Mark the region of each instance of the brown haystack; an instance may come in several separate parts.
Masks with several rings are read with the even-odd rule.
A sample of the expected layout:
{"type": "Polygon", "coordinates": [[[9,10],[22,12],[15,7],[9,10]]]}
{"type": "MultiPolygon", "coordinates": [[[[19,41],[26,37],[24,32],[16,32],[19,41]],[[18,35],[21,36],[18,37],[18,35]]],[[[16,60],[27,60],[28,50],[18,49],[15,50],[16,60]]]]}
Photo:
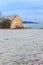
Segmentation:
{"type": "Polygon", "coordinates": [[[15,15],[10,24],[10,28],[13,29],[22,29],[23,27],[23,23],[21,19],[16,15],[16,17],[15,15]]]}

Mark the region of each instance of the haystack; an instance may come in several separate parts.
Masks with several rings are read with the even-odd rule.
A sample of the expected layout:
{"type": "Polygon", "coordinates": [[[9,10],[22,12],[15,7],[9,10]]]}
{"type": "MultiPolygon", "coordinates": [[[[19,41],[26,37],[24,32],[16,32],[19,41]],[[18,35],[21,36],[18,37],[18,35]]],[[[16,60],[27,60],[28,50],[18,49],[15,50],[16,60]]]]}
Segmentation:
{"type": "Polygon", "coordinates": [[[23,28],[23,22],[17,15],[15,16],[14,17],[11,22],[10,24],[10,28],[13,29],[19,29],[23,28]]]}

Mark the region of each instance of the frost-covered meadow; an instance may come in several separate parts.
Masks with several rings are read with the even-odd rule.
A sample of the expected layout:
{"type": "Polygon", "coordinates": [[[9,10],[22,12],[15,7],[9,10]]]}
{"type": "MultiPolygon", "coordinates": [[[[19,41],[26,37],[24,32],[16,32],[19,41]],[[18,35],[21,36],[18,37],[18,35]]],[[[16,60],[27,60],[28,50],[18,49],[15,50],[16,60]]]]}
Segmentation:
{"type": "Polygon", "coordinates": [[[26,30],[0,30],[0,65],[43,65],[43,30],[39,29],[41,30],[37,29],[26,29],[28,30],[24,29],[26,30]]]}

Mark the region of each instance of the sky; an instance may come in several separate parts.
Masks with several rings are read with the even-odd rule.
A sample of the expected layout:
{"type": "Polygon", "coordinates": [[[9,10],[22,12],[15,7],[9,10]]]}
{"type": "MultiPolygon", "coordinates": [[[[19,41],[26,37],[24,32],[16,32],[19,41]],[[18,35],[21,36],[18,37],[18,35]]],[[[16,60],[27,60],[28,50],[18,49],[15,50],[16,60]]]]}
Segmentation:
{"type": "Polygon", "coordinates": [[[39,22],[43,22],[43,0],[1,0],[0,3],[0,10],[2,14],[2,16],[11,15],[16,15],[20,16],[21,19],[27,21],[39,22]]]}

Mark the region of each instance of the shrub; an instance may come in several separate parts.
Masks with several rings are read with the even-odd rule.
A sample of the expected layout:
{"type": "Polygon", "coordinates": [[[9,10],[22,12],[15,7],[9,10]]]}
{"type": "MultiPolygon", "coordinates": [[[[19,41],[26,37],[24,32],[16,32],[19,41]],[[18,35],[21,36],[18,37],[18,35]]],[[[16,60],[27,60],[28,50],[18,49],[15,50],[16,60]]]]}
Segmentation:
{"type": "Polygon", "coordinates": [[[10,20],[8,19],[3,19],[1,23],[0,22],[0,27],[3,28],[10,28],[10,20]]]}

